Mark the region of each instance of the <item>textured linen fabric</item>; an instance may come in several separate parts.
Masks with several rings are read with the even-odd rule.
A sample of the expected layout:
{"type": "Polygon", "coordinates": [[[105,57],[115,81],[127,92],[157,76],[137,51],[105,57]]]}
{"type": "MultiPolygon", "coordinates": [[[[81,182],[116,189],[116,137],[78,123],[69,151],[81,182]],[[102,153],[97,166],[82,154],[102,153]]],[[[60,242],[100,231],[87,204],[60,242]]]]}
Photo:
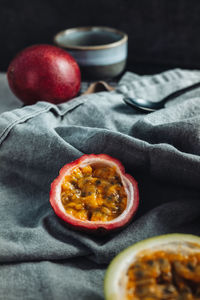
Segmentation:
{"type": "Polygon", "coordinates": [[[157,75],[140,77],[131,73],[126,73],[120,82],[116,91],[81,96],[58,106],[43,102],[30,106],[21,107],[21,103],[9,92],[4,73],[0,77],[0,105],[1,109],[0,120],[0,299],[15,300],[66,299],[103,300],[103,281],[106,268],[113,257],[129,245],[148,237],[172,232],[200,234],[200,89],[189,92],[167,104],[163,110],[148,114],[135,110],[123,102],[123,95],[146,97],[154,101],[158,101],[171,92],[200,80],[200,71],[186,71],[177,69],[157,75]],[[139,208],[131,223],[124,229],[106,236],[93,236],[67,228],[63,222],[56,216],[49,202],[50,185],[63,165],[76,159],[86,153],[106,153],[119,159],[124,165],[127,171],[138,181],[140,196],[139,208]]]}

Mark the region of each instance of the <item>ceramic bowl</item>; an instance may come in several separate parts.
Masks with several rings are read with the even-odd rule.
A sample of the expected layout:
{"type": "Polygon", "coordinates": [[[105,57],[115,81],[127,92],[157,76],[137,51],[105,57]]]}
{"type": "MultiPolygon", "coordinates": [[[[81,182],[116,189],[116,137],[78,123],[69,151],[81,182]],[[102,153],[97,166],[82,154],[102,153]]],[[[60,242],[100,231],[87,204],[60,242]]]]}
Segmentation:
{"type": "Polygon", "coordinates": [[[54,42],[56,45],[65,49],[73,56],[78,63],[84,76],[88,77],[101,79],[114,77],[120,74],[124,69],[126,64],[127,54],[128,35],[116,29],[105,27],[79,27],[62,31],[55,35],[54,42]]]}

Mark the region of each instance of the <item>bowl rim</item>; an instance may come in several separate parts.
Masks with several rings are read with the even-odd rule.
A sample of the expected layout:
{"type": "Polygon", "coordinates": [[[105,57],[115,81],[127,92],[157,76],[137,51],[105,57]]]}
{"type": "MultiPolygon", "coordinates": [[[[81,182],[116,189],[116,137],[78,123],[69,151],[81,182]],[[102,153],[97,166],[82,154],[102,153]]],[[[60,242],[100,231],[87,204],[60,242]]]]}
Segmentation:
{"type": "Polygon", "coordinates": [[[84,27],[77,27],[71,28],[58,32],[54,37],[54,42],[56,45],[66,49],[77,50],[98,50],[111,48],[116,47],[128,41],[128,35],[124,32],[114,28],[103,26],[86,26],[84,27]],[[62,35],[66,35],[71,33],[74,32],[99,30],[99,29],[103,31],[112,32],[116,33],[122,36],[122,38],[115,42],[110,43],[106,44],[99,45],[93,46],[74,46],[65,44],[61,42],[58,42],[58,37],[62,35]]]}

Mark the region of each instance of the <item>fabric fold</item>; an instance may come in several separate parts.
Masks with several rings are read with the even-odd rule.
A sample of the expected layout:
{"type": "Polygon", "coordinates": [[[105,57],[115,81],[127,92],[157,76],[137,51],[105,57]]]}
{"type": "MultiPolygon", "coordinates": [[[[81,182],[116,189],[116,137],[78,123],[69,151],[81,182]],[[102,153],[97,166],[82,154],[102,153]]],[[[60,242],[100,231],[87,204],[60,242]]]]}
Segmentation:
{"type": "MultiPolygon", "coordinates": [[[[176,232],[200,234],[200,151],[200,88],[170,101],[163,110],[148,114],[136,110],[124,103],[123,99],[125,95],[146,97],[159,101],[167,94],[189,84],[197,82],[200,72],[176,69],[153,76],[140,76],[130,73],[125,74],[115,91],[84,95],[58,106],[43,102],[39,102],[34,105],[8,110],[0,114],[0,259],[0,299],[14,300],[19,299],[58,299],[103,300],[103,280],[106,268],[113,257],[125,248],[136,242],[149,237],[162,234],[176,232]],[[138,212],[126,228],[106,236],[97,236],[69,229],[55,214],[49,203],[49,195],[51,183],[57,176],[62,166],[76,159],[86,153],[105,153],[117,158],[123,163],[127,172],[137,180],[139,185],[140,201],[138,212]]],[[[5,94],[5,88],[3,84],[4,96],[9,98],[11,94],[5,94]]]]}

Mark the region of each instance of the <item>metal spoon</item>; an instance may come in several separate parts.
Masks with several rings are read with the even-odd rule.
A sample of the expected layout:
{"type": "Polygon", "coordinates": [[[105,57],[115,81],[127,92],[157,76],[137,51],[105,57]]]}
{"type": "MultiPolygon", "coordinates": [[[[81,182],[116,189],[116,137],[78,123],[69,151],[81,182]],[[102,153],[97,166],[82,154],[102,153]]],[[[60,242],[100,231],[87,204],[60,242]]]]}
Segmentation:
{"type": "Polygon", "coordinates": [[[153,102],[150,100],[148,100],[140,98],[125,97],[123,98],[124,102],[125,102],[135,108],[148,112],[156,111],[157,110],[165,107],[165,103],[170,100],[183,94],[187,92],[196,88],[200,87],[200,82],[198,82],[189,86],[176,91],[163,98],[163,99],[158,102],[153,102]]]}

